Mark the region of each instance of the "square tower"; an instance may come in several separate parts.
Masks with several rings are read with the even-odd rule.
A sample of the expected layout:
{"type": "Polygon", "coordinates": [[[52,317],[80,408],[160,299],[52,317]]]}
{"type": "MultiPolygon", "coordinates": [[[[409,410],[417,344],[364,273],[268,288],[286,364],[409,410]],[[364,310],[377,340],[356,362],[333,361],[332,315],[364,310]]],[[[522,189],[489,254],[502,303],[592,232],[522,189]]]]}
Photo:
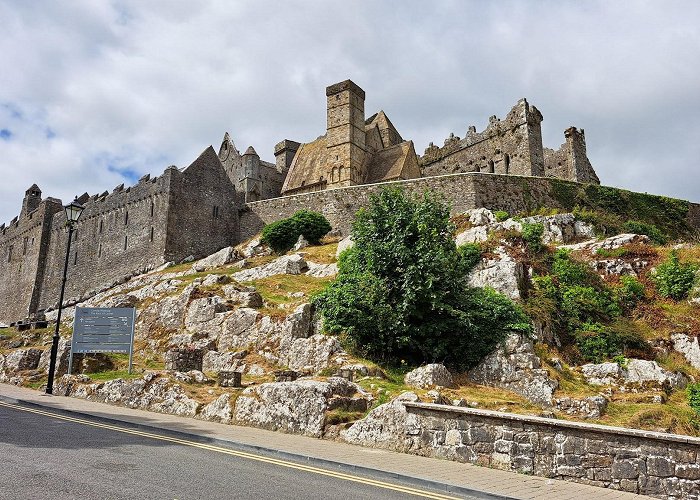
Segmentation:
{"type": "Polygon", "coordinates": [[[327,171],[327,179],[329,187],[342,187],[361,184],[366,181],[366,174],[364,170],[366,149],[365,144],[365,120],[364,107],[365,93],[360,87],[349,79],[326,88],[327,104],[327,128],[326,139],[328,160],[327,171]]]}

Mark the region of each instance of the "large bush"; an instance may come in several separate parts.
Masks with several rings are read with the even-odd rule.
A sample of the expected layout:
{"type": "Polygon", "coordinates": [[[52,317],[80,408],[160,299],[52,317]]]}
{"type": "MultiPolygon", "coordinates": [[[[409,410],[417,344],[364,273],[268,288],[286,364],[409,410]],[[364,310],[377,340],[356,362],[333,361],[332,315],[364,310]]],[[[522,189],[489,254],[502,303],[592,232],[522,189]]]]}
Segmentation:
{"type": "Polygon", "coordinates": [[[449,222],[449,206],[427,192],[421,197],[408,197],[400,190],[388,189],[372,197],[368,208],[359,211],[352,227],[353,247],[340,257],[338,278],[313,300],[322,312],[327,331],[341,335],[350,348],[359,354],[378,361],[399,364],[402,360],[413,365],[428,362],[441,362],[458,369],[466,369],[473,366],[488,353],[512,330],[529,331],[529,322],[520,309],[504,296],[492,290],[471,288],[467,285],[466,274],[478,260],[478,249],[472,245],[458,252],[453,239],[454,226],[449,222]]]}
{"type": "Polygon", "coordinates": [[[307,210],[300,210],[290,217],[279,221],[274,222],[265,226],[262,232],[262,242],[268,244],[276,253],[283,253],[292,248],[301,234],[306,240],[313,244],[318,244],[321,238],[331,230],[331,226],[327,219],[320,213],[307,210]]]}
{"type": "Polygon", "coordinates": [[[692,288],[695,282],[698,269],[698,265],[690,263],[681,263],[677,253],[674,249],[667,259],[657,267],[654,277],[656,287],[660,295],[667,298],[671,298],[675,300],[681,300],[686,297],[692,288]]]}

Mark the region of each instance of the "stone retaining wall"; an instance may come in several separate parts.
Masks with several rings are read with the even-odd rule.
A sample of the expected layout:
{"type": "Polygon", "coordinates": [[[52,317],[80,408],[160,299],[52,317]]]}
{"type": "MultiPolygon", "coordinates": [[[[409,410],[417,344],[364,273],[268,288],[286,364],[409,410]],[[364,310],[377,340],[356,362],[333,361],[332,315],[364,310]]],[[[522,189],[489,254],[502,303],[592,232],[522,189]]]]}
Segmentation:
{"type": "Polygon", "coordinates": [[[405,436],[397,436],[399,442],[405,439],[407,448],[415,454],[472,463],[547,477],[574,481],[662,498],[696,499],[700,497],[700,438],[511,414],[482,410],[421,403],[404,402],[408,415],[405,436]]]}

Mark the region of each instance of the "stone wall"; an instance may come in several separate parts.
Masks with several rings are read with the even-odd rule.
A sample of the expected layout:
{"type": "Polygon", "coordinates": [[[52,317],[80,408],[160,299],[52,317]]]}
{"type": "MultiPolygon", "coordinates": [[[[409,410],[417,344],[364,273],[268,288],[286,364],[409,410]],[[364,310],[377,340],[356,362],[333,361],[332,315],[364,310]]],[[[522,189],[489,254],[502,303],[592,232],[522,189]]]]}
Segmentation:
{"type": "Polygon", "coordinates": [[[700,466],[699,462],[700,438],[517,415],[490,411],[430,404],[404,402],[408,415],[403,431],[395,438],[400,447],[415,454],[472,463],[530,474],[578,482],[664,498],[698,498],[700,494],[700,466]]]}
{"type": "Polygon", "coordinates": [[[48,235],[51,225],[53,214],[63,209],[59,200],[47,199],[39,204],[38,208],[30,212],[22,212],[18,218],[7,227],[3,225],[0,236],[0,274],[3,278],[0,282],[0,321],[7,324],[25,318],[36,304],[45,267],[48,235]]]}
{"type": "Polygon", "coordinates": [[[420,161],[424,177],[456,173],[478,172],[523,175],[544,175],[544,161],[542,149],[541,127],[542,115],[534,106],[530,106],[525,99],[521,99],[511,110],[504,120],[499,120],[496,116],[492,116],[486,129],[478,134],[474,126],[470,126],[464,139],[451,135],[440,148],[431,144],[420,161]]]}
{"type": "MultiPolygon", "coordinates": [[[[134,186],[126,188],[120,185],[109,194],[105,193],[90,197],[84,204],[85,208],[76,226],[72,242],[65,296],[67,301],[73,301],[92,292],[120,281],[136,272],[153,268],[163,263],[166,243],[166,227],[170,202],[170,188],[173,176],[180,174],[175,167],[166,169],[163,175],[153,178],[145,177],[134,186]]],[[[62,210],[56,214],[52,221],[46,258],[46,271],[41,284],[41,297],[38,304],[39,310],[57,306],[64,263],[68,232],[65,222],[65,215],[62,210]]]]}

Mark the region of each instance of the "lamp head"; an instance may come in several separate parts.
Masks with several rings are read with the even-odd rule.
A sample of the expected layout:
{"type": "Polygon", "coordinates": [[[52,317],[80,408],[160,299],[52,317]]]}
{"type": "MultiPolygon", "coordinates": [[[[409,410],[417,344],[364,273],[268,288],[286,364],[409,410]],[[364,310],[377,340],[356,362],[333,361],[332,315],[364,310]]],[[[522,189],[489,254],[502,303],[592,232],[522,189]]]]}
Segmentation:
{"type": "Polygon", "coordinates": [[[79,218],[83,210],[84,210],[84,206],[78,202],[76,197],[74,201],[64,207],[68,224],[74,224],[79,218]]]}

